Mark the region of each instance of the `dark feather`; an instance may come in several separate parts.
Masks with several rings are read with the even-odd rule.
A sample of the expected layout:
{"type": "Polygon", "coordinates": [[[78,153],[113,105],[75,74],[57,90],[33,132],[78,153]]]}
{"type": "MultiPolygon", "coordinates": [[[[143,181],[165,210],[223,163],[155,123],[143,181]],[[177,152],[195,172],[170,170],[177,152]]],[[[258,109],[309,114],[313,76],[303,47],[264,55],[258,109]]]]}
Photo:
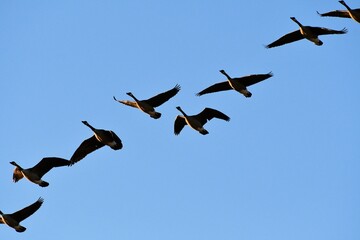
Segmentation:
{"type": "Polygon", "coordinates": [[[39,198],[36,202],[14,213],[10,214],[10,216],[18,222],[20,222],[27,218],[37,211],[41,206],[43,202],[43,199],[41,198],[39,198]]]}
{"type": "Polygon", "coordinates": [[[322,35],[335,34],[343,34],[347,33],[347,29],[345,28],[343,28],[343,29],[339,31],[340,30],[334,30],[326,28],[318,27],[308,27],[312,30],[311,31],[318,35],[322,35]]]}
{"type": "Polygon", "coordinates": [[[303,35],[301,34],[300,30],[296,30],[296,31],[290,33],[283,36],[277,40],[266,46],[266,48],[271,48],[279,46],[296,41],[303,39],[304,39],[303,35]]]}
{"type": "Polygon", "coordinates": [[[96,139],[95,135],[94,135],[88,139],[84,140],[76,150],[72,156],[70,160],[71,162],[71,164],[73,164],[81,160],[87,155],[92,152],[104,146],[104,144],[100,142],[96,139]]]}
{"type": "Polygon", "coordinates": [[[348,12],[349,11],[339,10],[334,10],[336,11],[331,11],[326,13],[322,13],[322,14],[318,12],[317,12],[320,16],[325,17],[338,17],[347,18],[351,18],[351,17],[348,12]]]}
{"type": "Polygon", "coordinates": [[[242,84],[246,86],[246,87],[257,83],[267,79],[273,76],[273,75],[271,72],[267,74],[255,74],[235,79],[236,80],[240,81],[242,84]]]}
{"type": "Polygon", "coordinates": [[[44,158],[36,165],[31,169],[36,172],[40,178],[54,167],[67,166],[69,166],[70,162],[71,161],[62,158],[54,157],[48,157],[44,158]]]}
{"type": "Polygon", "coordinates": [[[185,118],[181,116],[177,116],[175,120],[174,127],[174,131],[175,135],[178,135],[184,127],[186,124],[185,118]]]}
{"type": "Polygon", "coordinates": [[[223,82],[217,83],[207,88],[196,94],[198,96],[199,96],[210,93],[222,91],[231,90],[232,88],[227,81],[225,82],[223,82]]]}
{"type": "Polygon", "coordinates": [[[216,118],[221,119],[227,121],[231,120],[230,119],[228,116],[221,112],[217,110],[210,108],[205,108],[203,111],[198,114],[193,117],[195,117],[204,125],[207,121],[213,119],[211,118],[216,118]]]}
{"type": "Polygon", "coordinates": [[[180,90],[180,85],[176,85],[175,87],[170,90],[167,91],[159,94],[153,97],[146,100],[143,100],[153,107],[157,107],[161,105],[167,101],[171,98],[175,96],[180,90]]]}

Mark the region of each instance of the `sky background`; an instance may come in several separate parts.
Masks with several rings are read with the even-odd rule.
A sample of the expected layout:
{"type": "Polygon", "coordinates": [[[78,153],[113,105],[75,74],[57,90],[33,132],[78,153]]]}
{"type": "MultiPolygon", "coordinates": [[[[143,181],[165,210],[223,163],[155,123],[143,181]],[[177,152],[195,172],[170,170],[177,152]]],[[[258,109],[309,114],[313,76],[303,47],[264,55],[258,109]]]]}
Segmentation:
{"type": "MultiPolygon", "coordinates": [[[[316,13],[345,8],[336,1],[287,1],[183,0],[179,1],[111,0],[16,1],[2,0],[0,4],[0,103],[1,107],[0,170],[0,209],[6,213],[12,213],[43,197],[46,201],[35,214],[21,223],[28,230],[21,234],[4,225],[0,225],[0,239],[70,240],[74,239],[171,240],[321,240],[360,240],[360,100],[359,61],[360,25],[349,19],[319,17],[316,13]],[[42,188],[25,180],[12,184],[13,160],[25,168],[33,166],[44,157],[55,156],[69,159],[81,142],[93,134],[82,122],[86,120],[95,127],[113,130],[123,140],[124,148],[118,152],[104,146],[73,166],[54,169],[43,177],[51,186],[42,188]],[[219,69],[224,69],[232,77],[273,71],[274,77],[250,87],[253,96],[249,99],[234,91],[221,92],[198,97],[194,94],[215,83],[226,80],[219,69]],[[348,34],[322,36],[323,46],[319,47],[305,40],[267,50],[265,45],[298,28],[290,16],[295,16],[302,24],[337,29],[348,28],[348,34]],[[186,126],[178,137],[173,134],[173,124],[178,112],[175,106],[181,106],[187,114],[196,114],[206,107],[218,109],[231,117],[230,122],[214,119],[205,126],[210,133],[204,137],[186,126]],[[136,109],[117,103],[112,99],[130,99],[125,93],[130,91],[140,99],[146,99],[180,84],[182,89],[176,96],[157,109],[163,116],[155,120],[136,109]]],[[[351,7],[360,8],[359,1],[347,0],[351,7]]]]}

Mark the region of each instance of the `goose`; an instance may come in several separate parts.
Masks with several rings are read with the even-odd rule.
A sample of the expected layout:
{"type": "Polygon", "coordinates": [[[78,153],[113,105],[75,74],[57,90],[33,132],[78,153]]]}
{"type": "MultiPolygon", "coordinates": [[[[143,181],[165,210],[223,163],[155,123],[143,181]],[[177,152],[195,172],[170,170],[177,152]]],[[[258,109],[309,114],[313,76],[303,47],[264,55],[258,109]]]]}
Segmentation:
{"type": "Polygon", "coordinates": [[[62,158],[54,157],[45,157],[37,164],[33,167],[31,168],[25,169],[20,166],[15,162],[13,161],[9,163],[15,166],[15,168],[13,174],[13,180],[15,183],[22,179],[24,177],[30,181],[42,187],[46,187],[50,184],[42,179],[42,177],[54,167],[68,166],[70,165],[70,161],[62,158]]]}
{"type": "Polygon", "coordinates": [[[247,87],[251,85],[255,84],[269,78],[273,76],[272,72],[265,74],[258,74],[250,75],[238,78],[231,78],[224,70],[220,70],[220,74],[221,73],[227,77],[227,81],[223,82],[217,83],[207,88],[196,94],[198,96],[199,96],[210,93],[228,90],[232,89],[242,94],[247,98],[252,96],[252,93],[247,90],[247,87]]]}
{"type": "Polygon", "coordinates": [[[320,16],[325,17],[337,17],[346,18],[350,18],[359,23],[360,23],[360,8],[356,9],[352,9],[344,2],[346,1],[339,1],[339,3],[343,5],[348,10],[338,10],[332,11],[325,13],[320,14],[322,13],[317,12],[320,16]]]}
{"type": "Polygon", "coordinates": [[[161,113],[157,112],[156,112],[154,108],[160,106],[171,98],[175,96],[180,90],[181,86],[177,84],[175,87],[165,92],[159,94],[146,100],[138,100],[131,92],[125,93],[134,99],[136,101],[122,100],[117,100],[114,95],[114,100],[120,103],[133,107],[137,108],[145,113],[147,113],[152,118],[157,119],[161,117],[161,113]]]}
{"type": "Polygon", "coordinates": [[[93,136],[83,141],[73,154],[70,160],[70,165],[72,165],[81,160],[87,155],[92,152],[106,145],[113,149],[113,150],[117,150],[122,149],[123,145],[121,140],[112,130],[97,129],[92,126],[86,121],[82,121],[82,123],[88,127],[94,132],[93,136]]]}
{"type": "Polygon", "coordinates": [[[293,32],[287,34],[270,44],[265,47],[267,48],[271,48],[279,46],[300,40],[305,39],[306,39],[312,42],[316,45],[319,46],[323,45],[323,43],[318,37],[319,35],[338,34],[343,34],[347,33],[347,29],[345,27],[341,30],[334,30],[326,28],[319,27],[305,26],[304,26],[294,17],[289,18],[299,25],[300,29],[293,32]]]}
{"type": "Polygon", "coordinates": [[[185,113],[181,108],[182,107],[178,106],[175,108],[177,109],[184,115],[182,116],[178,115],[175,120],[174,127],[174,131],[175,135],[179,135],[181,131],[186,124],[203,135],[210,133],[203,127],[209,119],[209,122],[212,118],[216,118],[221,119],[227,121],[231,120],[228,116],[221,112],[217,110],[210,108],[206,108],[201,112],[199,114],[190,116],[185,113]]]}
{"type": "Polygon", "coordinates": [[[37,211],[41,206],[42,205],[44,200],[40,197],[36,202],[18,211],[11,214],[4,214],[1,210],[0,213],[0,224],[5,224],[12,228],[13,228],[18,232],[23,232],[27,229],[26,228],[20,225],[20,222],[27,218],[37,211]]]}

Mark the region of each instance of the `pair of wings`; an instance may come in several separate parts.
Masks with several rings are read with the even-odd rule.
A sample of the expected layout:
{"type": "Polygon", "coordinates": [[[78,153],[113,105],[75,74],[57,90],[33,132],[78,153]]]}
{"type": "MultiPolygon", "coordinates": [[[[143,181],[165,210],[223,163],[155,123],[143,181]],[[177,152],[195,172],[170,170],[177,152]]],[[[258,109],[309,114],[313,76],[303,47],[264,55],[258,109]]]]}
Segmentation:
{"type": "MultiPolygon", "coordinates": [[[[283,45],[289,43],[304,39],[304,37],[301,33],[300,30],[296,30],[283,36],[277,40],[266,46],[266,48],[271,48],[283,45]]],[[[347,32],[347,29],[345,28],[339,31],[340,30],[334,30],[326,28],[320,27],[316,27],[306,26],[306,28],[310,29],[310,31],[314,34],[318,36],[320,35],[337,34],[343,34],[347,32]]]]}
{"type": "MultiPolygon", "coordinates": [[[[229,121],[230,119],[228,116],[221,112],[217,110],[210,108],[205,108],[203,111],[196,115],[190,116],[188,116],[196,119],[203,125],[208,121],[214,118],[223,119],[221,120],[229,121]]],[[[186,124],[185,117],[181,116],[178,115],[175,120],[174,127],[174,132],[177,136],[178,135],[186,124]]]]}
{"type": "MultiPolygon", "coordinates": [[[[70,160],[71,164],[73,164],[83,159],[87,155],[96,150],[104,146],[105,146],[105,144],[97,140],[96,136],[94,134],[93,136],[83,141],[73,154],[70,160]]],[[[108,132],[110,137],[117,143],[117,147],[110,147],[114,149],[115,150],[121,149],[123,145],[119,137],[112,131],[108,130],[103,130],[108,132]]]]}
{"type": "MultiPolygon", "coordinates": [[[[47,157],[45,158],[44,158],[37,164],[33,167],[28,170],[30,170],[36,173],[40,178],[44,175],[54,167],[68,166],[70,165],[70,161],[62,158],[54,157],[47,157]]],[[[20,170],[16,167],[13,174],[13,181],[16,182],[17,182],[24,177],[20,170]]]]}
{"type": "MultiPolygon", "coordinates": [[[[165,92],[159,94],[150,98],[145,100],[140,100],[144,102],[155,108],[161,105],[167,101],[171,98],[175,96],[180,90],[181,89],[180,85],[177,84],[175,87],[165,92]]],[[[118,100],[114,97],[115,100],[124,104],[137,108],[136,102],[126,100],[124,101],[120,101],[118,100]]]]}
{"type": "MultiPolygon", "coordinates": [[[[9,216],[13,219],[17,221],[18,223],[22,221],[30,216],[38,210],[41,206],[44,200],[41,198],[39,198],[36,202],[18,211],[7,215],[9,216]]],[[[0,217],[0,223],[2,224],[4,223],[0,217]]]]}
{"type": "MultiPolygon", "coordinates": [[[[271,73],[263,74],[255,74],[242,77],[238,78],[234,78],[233,80],[237,81],[246,87],[255,84],[264,80],[274,75],[270,72],[271,73]]],[[[232,88],[228,82],[229,81],[227,81],[223,82],[217,83],[207,88],[196,94],[197,96],[201,96],[201,95],[210,93],[222,91],[231,90],[232,88]]]]}

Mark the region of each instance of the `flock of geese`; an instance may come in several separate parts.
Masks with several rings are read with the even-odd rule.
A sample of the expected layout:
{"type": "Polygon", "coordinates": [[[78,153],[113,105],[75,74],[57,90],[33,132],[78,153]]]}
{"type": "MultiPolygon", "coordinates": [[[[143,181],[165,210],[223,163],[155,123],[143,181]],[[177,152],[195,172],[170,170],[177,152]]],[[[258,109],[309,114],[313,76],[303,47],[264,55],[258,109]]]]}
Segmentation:
{"type": "MultiPolygon", "coordinates": [[[[16,167],[13,173],[13,181],[17,182],[25,177],[28,180],[42,187],[46,187],[50,184],[41,178],[54,167],[71,166],[84,158],[90,153],[104,146],[108,146],[114,150],[122,149],[123,145],[121,140],[113,131],[95,128],[86,121],[81,122],[93,132],[93,136],[83,141],[75,151],[69,160],[56,157],[46,157],[34,166],[30,168],[24,168],[15,162],[9,162],[16,167]]],[[[216,83],[197,93],[197,96],[221,91],[234,90],[249,98],[253,94],[246,88],[252,85],[267,79],[273,76],[272,72],[265,74],[257,74],[236,78],[230,77],[224,70],[220,70],[220,73],[226,76],[227,80],[222,82],[216,83]]],[[[320,47],[323,43],[318,37],[321,35],[332,34],[343,34],[347,32],[346,28],[339,30],[334,30],[320,27],[304,26],[294,17],[289,18],[299,26],[299,30],[294,31],[283,36],[265,47],[270,48],[276,47],[303,39],[307,39],[320,47]]],[[[210,120],[216,118],[227,121],[231,120],[227,115],[215,109],[207,108],[195,115],[187,115],[180,106],[175,107],[183,114],[177,116],[174,123],[174,131],[175,135],[179,134],[186,124],[204,136],[209,133],[203,126],[210,120]]],[[[136,108],[147,114],[152,118],[157,119],[161,118],[161,113],[154,110],[169,100],[177,94],[180,90],[180,85],[176,85],[175,87],[148,99],[142,100],[138,100],[132,92],[125,93],[134,100],[118,100],[113,96],[114,100],[125,105],[136,108]]],[[[19,232],[23,232],[27,229],[19,223],[37,211],[43,203],[43,199],[39,198],[36,202],[16,212],[10,214],[6,214],[0,211],[0,224],[5,224],[19,232]]],[[[359,23],[360,23],[360,9],[352,9],[343,1],[339,1],[347,10],[337,10],[324,13],[317,13],[323,17],[331,17],[350,18],[359,23]]]]}

